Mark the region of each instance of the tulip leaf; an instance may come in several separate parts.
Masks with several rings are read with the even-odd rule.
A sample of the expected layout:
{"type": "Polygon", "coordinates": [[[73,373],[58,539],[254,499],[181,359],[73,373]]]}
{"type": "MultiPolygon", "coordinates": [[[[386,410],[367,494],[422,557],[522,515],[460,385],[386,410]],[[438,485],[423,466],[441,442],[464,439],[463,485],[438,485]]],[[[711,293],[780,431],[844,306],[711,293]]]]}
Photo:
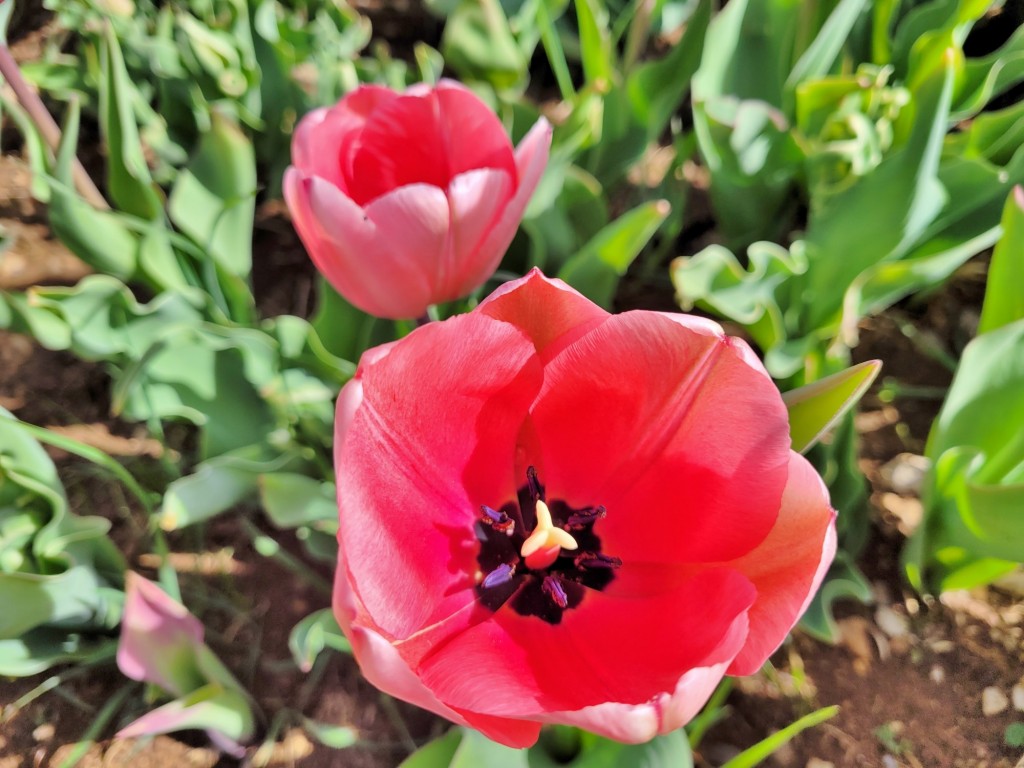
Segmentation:
{"type": "Polygon", "coordinates": [[[692,76],[699,64],[713,3],[708,0],[699,0],[696,8],[688,20],[683,37],[662,59],[643,63],[630,74],[626,82],[626,87],[634,115],[638,122],[646,127],[647,138],[653,142],[662,134],[672,115],[676,113],[689,89],[692,76]]]}
{"type": "Polygon", "coordinates": [[[258,491],[260,475],[286,469],[295,459],[286,454],[268,458],[262,445],[255,445],[210,459],[200,464],[193,474],[175,480],[168,486],[160,513],[160,525],[166,530],[175,530],[210,518],[248,499],[258,491]]]}
{"type": "Polygon", "coordinates": [[[1024,239],[1024,187],[1016,186],[1007,199],[1002,219],[1002,236],[996,245],[991,259],[978,333],[985,333],[1024,318],[1024,239]]]}
{"type": "Polygon", "coordinates": [[[646,203],[621,216],[599,231],[581,250],[578,254],[567,261],[558,274],[560,278],[571,285],[593,301],[606,309],[610,309],[618,282],[671,211],[669,203],[663,199],[646,203]]]}
{"type": "Polygon", "coordinates": [[[881,361],[868,361],[783,394],[783,400],[788,410],[793,450],[804,453],[815,444],[828,429],[835,425],[838,421],[863,395],[876,377],[881,367],[881,361]]]}
{"type": "Polygon", "coordinates": [[[614,49],[609,30],[609,15],[603,0],[575,0],[574,4],[579,28],[580,52],[584,74],[587,84],[596,84],[600,90],[614,82],[616,66],[613,53],[614,49]]]}
{"type": "Polygon", "coordinates": [[[477,731],[466,727],[462,738],[449,764],[449,768],[478,768],[483,765],[495,768],[529,768],[527,749],[514,749],[492,741],[477,731]]]}
{"type": "Polygon", "coordinates": [[[307,718],[303,718],[303,726],[315,739],[325,746],[335,749],[343,749],[355,745],[358,740],[358,731],[353,726],[341,726],[318,722],[307,718]]]}
{"type": "Polygon", "coordinates": [[[1019,514],[1024,502],[1024,440],[1019,426],[1024,418],[1024,318],[979,335],[966,347],[946,399],[933,426],[925,451],[934,464],[923,493],[925,515],[903,560],[916,586],[949,589],[973,587],[991,580],[1024,560],[1024,518],[1019,514]]]}
{"type": "Polygon", "coordinates": [[[144,156],[133,106],[133,97],[138,98],[125,65],[119,42],[112,25],[108,23],[105,27],[101,48],[101,72],[99,95],[100,109],[100,122],[108,157],[107,184],[110,196],[120,209],[139,218],[154,220],[163,215],[163,194],[152,179],[144,156]]]}
{"type": "Polygon", "coordinates": [[[330,608],[325,608],[311,614],[298,622],[293,628],[290,634],[288,644],[297,666],[304,672],[309,672],[320,653],[329,648],[344,653],[351,653],[351,645],[342,632],[330,608]]]}
{"type": "Polygon", "coordinates": [[[0,639],[0,675],[10,677],[27,677],[38,674],[58,664],[73,663],[86,663],[93,660],[114,658],[118,639],[107,636],[98,636],[69,633],[65,628],[39,627],[10,639],[0,639]]]}
{"type": "Polygon", "coordinates": [[[276,472],[261,475],[258,480],[261,502],[265,511],[275,526],[286,529],[325,521],[337,522],[338,513],[334,485],[303,475],[295,473],[276,472]]]}
{"type": "Polygon", "coordinates": [[[682,729],[657,736],[644,744],[625,744],[590,733],[566,727],[556,727],[555,734],[560,729],[578,734],[578,745],[573,745],[577,752],[571,757],[560,750],[545,748],[545,739],[529,750],[529,768],[556,768],[563,765],[572,768],[616,768],[620,766],[645,766],[649,768],[693,768],[693,756],[685,733],[682,729]]]}
{"type": "Polygon", "coordinates": [[[174,224],[208,253],[219,266],[230,274],[244,278],[250,274],[252,257],[252,232],[257,180],[254,152],[251,143],[233,121],[214,111],[210,129],[201,136],[198,150],[184,170],[179,175],[170,196],[167,212],[174,224]]]}
{"type": "Polygon", "coordinates": [[[840,550],[832,564],[821,587],[812,600],[800,622],[800,627],[810,634],[826,642],[835,643],[840,639],[840,632],[832,611],[833,604],[840,599],[849,598],[865,604],[871,603],[873,595],[870,584],[856,566],[847,552],[840,550]]]}
{"type": "Polygon", "coordinates": [[[803,731],[828,720],[835,716],[839,711],[839,707],[835,705],[819,709],[803,717],[786,727],[779,730],[752,747],[726,762],[721,768],[753,768],[761,763],[803,731]]]}
{"type": "Polygon", "coordinates": [[[429,742],[411,755],[400,764],[399,768],[448,768],[451,764],[465,733],[465,728],[452,728],[444,735],[429,742]]]}
{"type": "Polygon", "coordinates": [[[72,100],[67,110],[54,168],[54,178],[48,180],[50,190],[48,211],[51,227],[59,239],[77,256],[96,270],[127,280],[135,274],[138,248],[137,238],[125,225],[121,216],[112,212],[97,210],[74,191],[72,167],[77,147],[80,119],[79,101],[72,100]]]}

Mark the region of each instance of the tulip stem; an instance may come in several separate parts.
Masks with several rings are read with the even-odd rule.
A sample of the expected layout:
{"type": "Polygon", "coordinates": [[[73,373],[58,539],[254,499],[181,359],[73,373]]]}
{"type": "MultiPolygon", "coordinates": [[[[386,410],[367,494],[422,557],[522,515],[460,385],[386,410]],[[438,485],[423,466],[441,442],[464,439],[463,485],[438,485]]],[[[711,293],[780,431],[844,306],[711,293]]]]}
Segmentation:
{"type": "MultiPolygon", "coordinates": [[[[55,153],[58,149],[61,141],[60,129],[38,95],[25,80],[7,45],[0,43],[0,73],[6,81],[44,140],[55,153]]],[[[81,196],[95,208],[106,211],[110,207],[76,156],[73,161],[72,173],[75,184],[81,196]]]]}
{"type": "Polygon", "coordinates": [[[382,693],[379,700],[382,708],[396,730],[401,741],[410,754],[414,753],[418,747],[409,730],[402,716],[395,703],[394,699],[387,695],[382,693]]]}

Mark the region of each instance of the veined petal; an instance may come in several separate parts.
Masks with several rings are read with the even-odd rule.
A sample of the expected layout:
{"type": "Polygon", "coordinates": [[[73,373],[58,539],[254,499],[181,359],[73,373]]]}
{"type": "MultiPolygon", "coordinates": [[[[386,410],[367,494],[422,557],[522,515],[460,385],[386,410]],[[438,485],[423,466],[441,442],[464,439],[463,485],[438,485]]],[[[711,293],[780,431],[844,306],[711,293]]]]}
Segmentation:
{"type": "Polygon", "coordinates": [[[515,175],[515,165],[510,141],[495,114],[469,90],[461,87],[447,87],[422,94],[404,94],[382,105],[369,116],[353,154],[352,171],[347,181],[353,197],[360,204],[367,204],[389,191],[408,185],[422,183],[444,190],[455,175],[479,168],[494,168],[506,171],[512,179],[515,175]]]}
{"type": "Polygon", "coordinates": [[[515,193],[483,242],[480,247],[482,252],[504,254],[515,235],[527,206],[542,176],[547,163],[551,143],[552,129],[550,124],[542,117],[530,130],[520,143],[515,152],[515,166],[518,182],[515,193]]]}
{"type": "Polygon", "coordinates": [[[321,177],[345,191],[351,163],[351,153],[369,114],[380,105],[398,97],[396,93],[382,86],[368,85],[359,88],[349,94],[333,107],[315,109],[305,115],[296,127],[292,142],[292,163],[305,175],[315,175],[321,177]]]}
{"type": "Polygon", "coordinates": [[[371,208],[364,211],[336,187],[317,177],[303,177],[290,171],[285,175],[285,193],[298,232],[318,269],[339,292],[360,309],[381,317],[402,318],[421,316],[432,301],[432,288],[437,262],[447,247],[448,215],[447,200],[441,190],[426,186],[406,187],[376,201],[371,208]]]}
{"type": "Polygon", "coordinates": [[[506,717],[540,717],[545,712],[578,710],[610,701],[639,705],[677,686],[681,672],[700,665],[728,638],[734,621],[755,599],[755,589],[744,576],[728,569],[713,569],[696,575],[674,590],[649,598],[619,598],[607,592],[588,591],[579,607],[565,612],[559,625],[520,615],[506,605],[491,620],[472,626],[426,656],[415,671],[440,700],[455,709],[506,717]]]}
{"type": "Polygon", "coordinates": [[[468,171],[454,177],[447,191],[451,216],[450,229],[450,250],[437,285],[439,300],[455,299],[466,295],[481,285],[497,268],[503,254],[499,252],[486,252],[481,249],[482,242],[507,203],[513,188],[513,180],[504,169],[485,168],[468,171]]]}
{"type": "Polygon", "coordinates": [[[336,446],[340,516],[339,545],[351,569],[353,587],[377,627],[389,639],[403,639],[447,617],[474,600],[473,581],[478,546],[473,529],[481,503],[514,497],[516,482],[513,472],[516,438],[543,376],[532,345],[515,327],[478,315],[466,315],[420,328],[361,372],[362,400],[348,423],[343,445],[336,446]]]}
{"type": "Polygon", "coordinates": [[[556,712],[543,715],[544,722],[570,724],[600,735],[626,743],[643,743],[659,735],[678,729],[690,721],[703,707],[725,674],[726,668],[747,637],[747,616],[741,613],[734,621],[723,641],[701,665],[685,672],[671,691],[659,695],[650,701],[635,705],[608,702],[573,712],[556,712]]]}
{"type": "Polygon", "coordinates": [[[545,366],[545,385],[532,411],[548,483],[570,506],[605,505],[608,515],[595,526],[605,551],[627,562],[697,563],[721,561],[741,556],[759,544],[774,525],[787,476],[789,441],[786,412],[776,388],[767,376],[752,376],[747,362],[727,336],[694,331],[652,312],[630,312],[612,317],[567,347],[545,366]]]}
{"type": "Polygon", "coordinates": [[[542,360],[547,362],[567,345],[575,341],[609,318],[610,314],[583,296],[561,280],[548,278],[535,268],[522,278],[503,284],[478,306],[476,311],[519,327],[533,342],[542,360]]]}
{"type": "Polygon", "coordinates": [[[805,610],[821,583],[834,557],[836,546],[835,513],[830,505],[826,487],[809,462],[797,453],[790,451],[789,474],[777,522],[763,543],[743,557],[728,564],[746,575],[757,588],[758,598],[749,612],[750,630],[746,644],[728,670],[729,674],[742,675],[755,673],[776,649],[805,610]]]}

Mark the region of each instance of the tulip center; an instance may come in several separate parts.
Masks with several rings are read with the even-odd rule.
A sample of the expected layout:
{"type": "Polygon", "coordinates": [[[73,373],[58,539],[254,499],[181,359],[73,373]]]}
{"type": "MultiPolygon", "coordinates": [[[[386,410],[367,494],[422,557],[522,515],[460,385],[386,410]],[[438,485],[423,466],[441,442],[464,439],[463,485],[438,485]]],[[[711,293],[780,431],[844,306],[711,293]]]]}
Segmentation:
{"type": "Polygon", "coordinates": [[[559,624],[564,612],[578,606],[584,598],[587,589],[603,590],[613,579],[621,560],[603,553],[600,540],[593,530],[595,523],[607,514],[603,506],[573,508],[561,500],[548,501],[534,467],[527,470],[527,483],[519,489],[516,500],[496,509],[485,505],[481,507],[481,519],[474,528],[480,544],[476,590],[482,604],[495,611],[506,603],[521,615],[537,617],[552,624],[559,624]]]}

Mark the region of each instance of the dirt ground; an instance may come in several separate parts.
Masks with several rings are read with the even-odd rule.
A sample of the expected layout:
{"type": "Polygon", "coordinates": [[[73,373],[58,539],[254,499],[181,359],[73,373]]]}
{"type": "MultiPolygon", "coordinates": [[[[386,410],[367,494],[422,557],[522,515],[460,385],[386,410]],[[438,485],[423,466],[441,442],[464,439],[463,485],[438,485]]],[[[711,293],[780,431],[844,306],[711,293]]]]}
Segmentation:
{"type": "MultiPolygon", "coordinates": [[[[875,605],[844,604],[841,609],[842,642],[831,647],[798,632],[773,658],[774,672],[739,680],[728,702],[730,714],[706,735],[697,755],[699,766],[715,766],[816,707],[839,704],[838,716],[798,737],[765,763],[779,767],[1006,768],[1024,765],[1024,748],[1006,745],[1006,727],[1024,721],[1024,577],[996,587],[934,599],[915,595],[902,580],[898,559],[904,537],[920,517],[920,503],[904,476],[912,474],[952,372],[936,358],[958,354],[976,327],[986,268],[983,258],[967,264],[945,289],[930,297],[908,302],[864,323],[857,359],[882,358],[885,372],[858,414],[862,467],[871,485],[872,535],[860,562],[875,588],[875,605]]],[[[415,746],[443,732],[447,724],[410,706],[385,698],[363,681],[350,658],[335,653],[308,677],[291,665],[286,633],[298,619],[329,603],[329,597],[255,552],[243,518],[269,531],[257,509],[241,509],[208,525],[201,536],[208,558],[188,556],[196,539],[188,531],[173,538],[186,594],[200,600],[214,590],[224,599],[202,613],[210,644],[254,694],[266,713],[287,708],[320,722],[353,725],[360,735],[356,746],[338,751],[313,743],[298,726],[298,718],[262,726],[277,730],[277,742],[247,756],[245,763],[314,768],[382,768],[397,765],[415,746]]],[[[96,738],[79,764],[86,767],[195,768],[237,764],[208,749],[201,733],[143,742],[113,742],[110,734],[142,712],[129,704],[99,734],[86,734],[103,704],[127,685],[112,663],[84,672],[57,670],[29,679],[0,680],[0,768],[37,768],[61,765],[86,735],[96,738]],[[39,686],[57,675],[60,683],[41,693],[39,686]]],[[[40,348],[27,338],[0,331],[0,404],[26,421],[67,432],[122,458],[134,470],[145,471],[159,451],[138,427],[109,417],[109,379],[102,367],[40,348]]],[[[37,283],[73,283],[88,271],[50,235],[44,210],[28,195],[28,173],[17,156],[0,156],[0,227],[13,242],[0,260],[0,290],[10,290],[37,283]]],[[[312,311],[312,271],[280,204],[263,206],[257,215],[255,288],[261,306],[267,313],[312,311]]],[[[151,565],[132,545],[145,522],[114,484],[63,454],[54,453],[76,512],[109,516],[133,567],[148,573],[151,565]]],[[[651,284],[628,283],[618,309],[635,306],[671,308],[671,289],[666,276],[651,284]]]]}

